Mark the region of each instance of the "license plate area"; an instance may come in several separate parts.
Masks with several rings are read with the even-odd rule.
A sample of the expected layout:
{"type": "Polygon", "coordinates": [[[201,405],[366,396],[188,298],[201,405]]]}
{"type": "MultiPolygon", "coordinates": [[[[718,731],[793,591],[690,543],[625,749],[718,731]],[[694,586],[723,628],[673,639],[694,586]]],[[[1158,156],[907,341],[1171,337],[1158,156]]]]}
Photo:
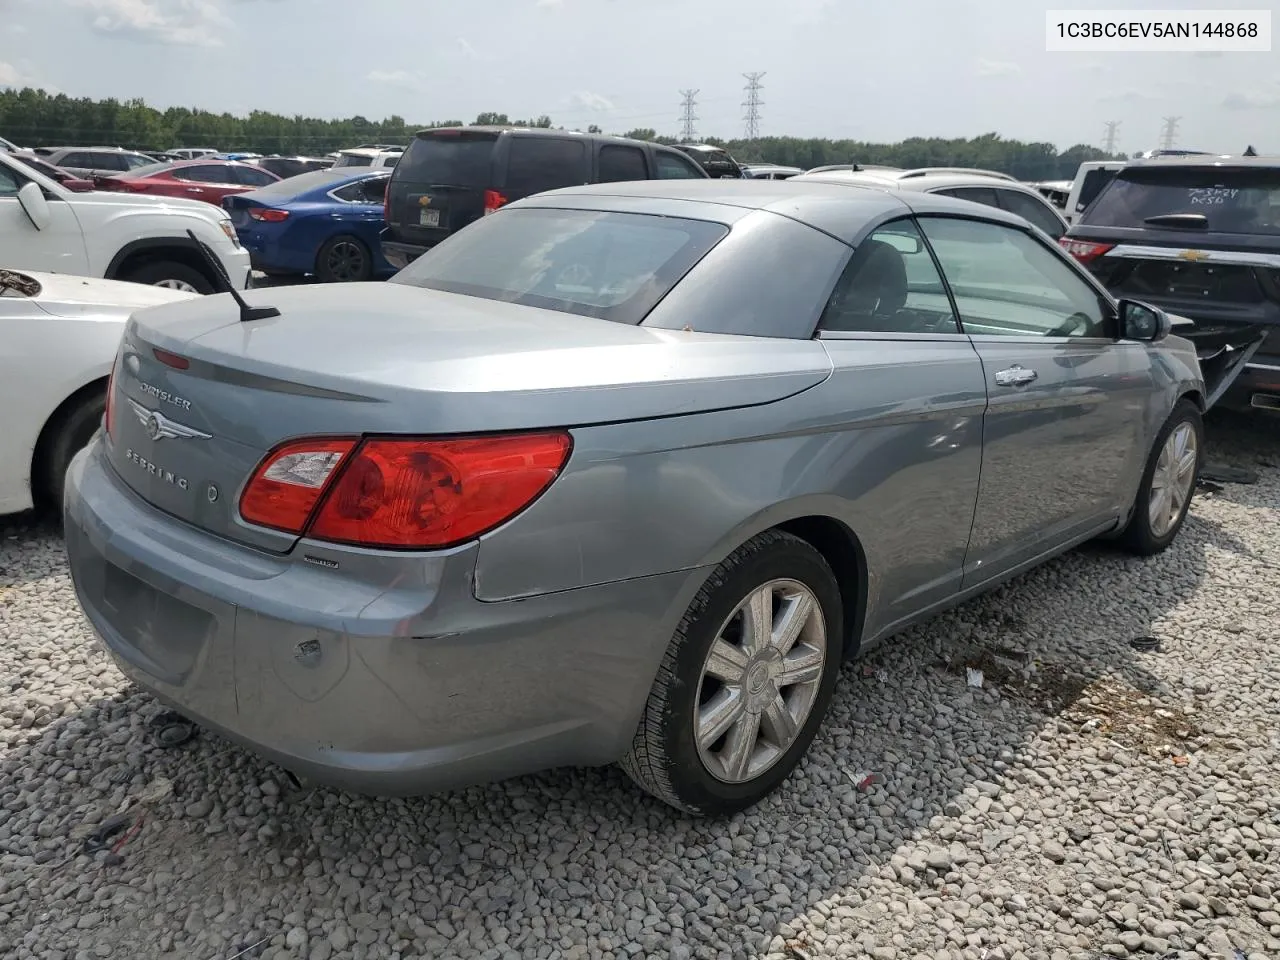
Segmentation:
{"type": "Polygon", "coordinates": [[[431,209],[425,208],[420,210],[419,221],[419,225],[424,227],[439,228],[441,217],[439,209],[431,209]]]}

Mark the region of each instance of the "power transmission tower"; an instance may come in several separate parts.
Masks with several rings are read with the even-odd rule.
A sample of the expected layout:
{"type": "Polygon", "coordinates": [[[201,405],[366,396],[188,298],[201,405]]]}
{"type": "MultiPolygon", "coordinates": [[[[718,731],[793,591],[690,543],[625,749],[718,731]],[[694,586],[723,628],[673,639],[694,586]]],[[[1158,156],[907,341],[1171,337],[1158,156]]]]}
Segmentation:
{"type": "Polygon", "coordinates": [[[694,113],[696,102],[695,96],[700,92],[696,89],[693,90],[681,90],[682,100],[681,131],[681,138],[683,142],[692,142],[695,138],[695,125],[698,118],[694,113]]]}
{"type": "Polygon", "coordinates": [[[1176,143],[1177,125],[1181,118],[1176,116],[1162,118],[1164,122],[1161,147],[1164,149],[1172,149],[1176,143]]]}
{"type": "Polygon", "coordinates": [[[746,111],[744,118],[745,122],[745,139],[750,142],[757,139],[759,134],[760,108],[763,104],[759,94],[762,87],[761,80],[766,75],[763,71],[755,73],[746,73],[742,76],[747,80],[746,91],[746,99],[742,105],[746,111]]]}
{"type": "Polygon", "coordinates": [[[1117,132],[1120,121],[1113,121],[1105,122],[1106,132],[1104,137],[1103,150],[1110,155],[1114,155],[1117,138],[1117,132]]]}

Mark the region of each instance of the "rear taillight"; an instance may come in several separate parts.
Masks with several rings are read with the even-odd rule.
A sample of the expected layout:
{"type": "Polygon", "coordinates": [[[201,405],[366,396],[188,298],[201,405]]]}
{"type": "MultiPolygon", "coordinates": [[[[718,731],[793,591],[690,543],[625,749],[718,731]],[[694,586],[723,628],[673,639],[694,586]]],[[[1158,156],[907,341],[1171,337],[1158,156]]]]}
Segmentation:
{"type": "Polygon", "coordinates": [[[484,215],[489,215],[496,212],[498,209],[509,202],[508,198],[500,192],[493,190],[485,190],[484,195],[484,215]]]}
{"type": "Polygon", "coordinates": [[[1115,244],[1097,243],[1063,237],[1059,241],[1060,245],[1070,254],[1082,263],[1088,263],[1103,255],[1114,247],[1115,244]]]}
{"type": "Polygon", "coordinates": [[[389,177],[387,183],[384,189],[384,195],[383,210],[385,223],[390,223],[390,194],[391,182],[389,177]]]}
{"type": "Polygon", "coordinates": [[[354,438],[316,439],[288,443],[278,448],[262,461],[241,496],[240,515],[248,522],[293,533],[301,533],[342,459],[350,453],[357,443],[354,438]]]}
{"type": "Polygon", "coordinates": [[[276,209],[251,207],[248,210],[249,217],[255,220],[274,223],[282,222],[288,219],[289,215],[289,211],[276,209]]]}
{"type": "Polygon", "coordinates": [[[567,433],[555,432],[452,439],[389,438],[304,440],[292,442],[271,453],[256,470],[241,499],[241,516],[249,522],[321,540],[375,548],[438,549],[467,541],[507,521],[528,506],[557,478],[573,445],[567,433]]]}

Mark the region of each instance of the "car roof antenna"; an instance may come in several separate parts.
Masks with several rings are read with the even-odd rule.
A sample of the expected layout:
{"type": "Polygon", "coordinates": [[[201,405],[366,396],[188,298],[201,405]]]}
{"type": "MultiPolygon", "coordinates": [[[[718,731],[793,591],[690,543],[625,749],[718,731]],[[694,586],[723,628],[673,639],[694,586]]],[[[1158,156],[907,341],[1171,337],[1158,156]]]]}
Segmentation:
{"type": "Polygon", "coordinates": [[[240,309],[240,322],[247,322],[281,316],[280,310],[272,306],[255,307],[246,302],[233,285],[215,253],[189,229],[185,232],[199,249],[227,292],[233,297],[240,309]]]}

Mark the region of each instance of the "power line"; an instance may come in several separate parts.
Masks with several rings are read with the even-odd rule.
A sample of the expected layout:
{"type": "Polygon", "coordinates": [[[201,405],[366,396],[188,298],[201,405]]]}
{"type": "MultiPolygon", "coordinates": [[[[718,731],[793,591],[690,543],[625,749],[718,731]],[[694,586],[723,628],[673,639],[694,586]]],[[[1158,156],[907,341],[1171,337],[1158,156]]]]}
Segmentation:
{"type": "Polygon", "coordinates": [[[1162,118],[1164,123],[1162,135],[1162,141],[1161,145],[1163,149],[1172,149],[1176,142],[1177,128],[1179,121],[1183,118],[1176,116],[1162,118]]]}
{"type": "Polygon", "coordinates": [[[1110,155],[1114,155],[1117,139],[1117,131],[1121,121],[1112,120],[1105,123],[1106,132],[1104,137],[1103,148],[1104,152],[1110,155]]]}
{"type": "Polygon", "coordinates": [[[766,72],[744,73],[743,75],[747,81],[746,90],[747,98],[742,105],[746,110],[745,117],[745,141],[755,141],[759,137],[760,109],[763,103],[758,94],[762,88],[761,81],[766,72]]]}
{"type": "Polygon", "coordinates": [[[693,111],[696,104],[695,97],[700,91],[694,88],[693,90],[681,90],[682,100],[681,129],[681,138],[685,143],[695,141],[695,126],[697,118],[693,111]]]}

